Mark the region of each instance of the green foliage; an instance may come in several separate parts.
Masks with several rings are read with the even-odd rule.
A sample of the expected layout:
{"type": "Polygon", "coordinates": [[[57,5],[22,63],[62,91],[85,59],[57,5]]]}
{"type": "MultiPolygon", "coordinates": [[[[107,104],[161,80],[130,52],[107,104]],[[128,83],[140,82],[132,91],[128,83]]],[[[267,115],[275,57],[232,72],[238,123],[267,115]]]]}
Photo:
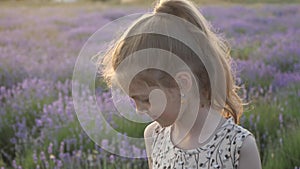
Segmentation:
{"type": "Polygon", "coordinates": [[[300,85],[293,85],[281,90],[277,92],[264,97],[259,97],[252,100],[251,106],[250,110],[246,111],[244,114],[247,120],[243,122],[243,126],[253,133],[256,138],[257,144],[259,148],[262,161],[264,163],[270,160],[269,154],[264,150],[269,149],[269,146],[273,145],[273,143],[278,141],[285,133],[285,131],[293,129],[295,125],[299,124],[300,114],[299,115],[300,104],[299,106],[300,99],[297,92],[300,88],[300,85]]]}
{"type": "Polygon", "coordinates": [[[278,142],[274,142],[274,143],[269,145],[268,148],[268,153],[266,162],[264,166],[264,169],[285,168],[295,168],[296,166],[300,166],[300,151],[299,147],[300,139],[300,126],[298,125],[293,131],[287,132],[283,135],[282,136],[282,143],[278,142]]]}
{"type": "Polygon", "coordinates": [[[129,137],[143,138],[144,129],[148,124],[143,123],[139,123],[131,121],[123,117],[115,116],[113,117],[115,123],[116,121],[117,126],[116,130],[122,133],[126,133],[129,137]]]}

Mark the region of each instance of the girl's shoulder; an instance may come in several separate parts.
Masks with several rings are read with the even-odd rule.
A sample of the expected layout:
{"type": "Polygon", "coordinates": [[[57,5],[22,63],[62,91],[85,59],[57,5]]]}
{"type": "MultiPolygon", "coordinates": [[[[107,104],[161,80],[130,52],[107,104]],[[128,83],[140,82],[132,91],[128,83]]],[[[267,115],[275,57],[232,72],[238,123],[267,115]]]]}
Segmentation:
{"type": "Polygon", "coordinates": [[[234,137],[243,138],[249,135],[253,135],[249,130],[240,125],[235,123],[233,117],[229,117],[231,118],[228,118],[224,125],[222,125],[222,129],[227,131],[227,133],[231,133],[229,134],[234,135],[234,137]]]}
{"type": "Polygon", "coordinates": [[[222,130],[224,130],[220,132],[221,134],[226,135],[226,138],[230,138],[229,139],[232,145],[236,145],[236,146],[240,147],[248,135],[249,136],[253,136],[253,135],[249,130],[244,127],[240,125],[235,123],[233,117],[229,117],[231,118],[228,118],[226,123],[222,126],[222,130]]]}
{"type": "Polygon", "coordinates": [[[229,124],[226,129],[227,130],[226,134],[227,134],[226,138],[228,138],[227,149],[229,151],[232,158],[233,165],[235,165],[232,167],[236,168],[238,167],[239,159],[240,159],[241,149],[245,143],[245,140],[248,138],[255,138],[253,134],[249,130],[242,126],[238,124],[234,123],[234,121],[232,117],[229,119],[229,124]]]}
{"type": "Polygon", "coordinates": [[[146,127],[144,131],[144,136],[147,137],[153,137],[158,134],[162,132],[164,128],[160,126],[158,122],[154,121],[153,122],[146,126],[146,127]]]}

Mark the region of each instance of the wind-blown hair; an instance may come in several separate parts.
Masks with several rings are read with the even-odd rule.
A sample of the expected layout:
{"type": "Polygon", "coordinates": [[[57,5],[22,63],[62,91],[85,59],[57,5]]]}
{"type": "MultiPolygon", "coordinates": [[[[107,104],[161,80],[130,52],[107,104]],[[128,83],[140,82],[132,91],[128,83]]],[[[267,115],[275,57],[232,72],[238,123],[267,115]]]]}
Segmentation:
{"type": "MultiPolygon", "coordinates": [[[[238,125],[241,114],[242,115],[244,103],[237,93],[240,87],[235,84],[235,73],[232,67],[233,63],[230,54],[230,47],[223,37],[214,32],[213,28],[199,11],[194,3],[187,0],[160,0],[155,6],[153,11],[154,15],[161,13],[170,14],[181,18],[193,24],[203,32],[204,36],[198,38],[203,38],[209,46],[202,50],[209,50],[214,55],[209,57],[218,58],[219,63],[223,65],[224,74],[226,78],[226,95],[225,106],[223,109],[222,115],[227,118],[232,116],[238,125]]],[[[204,65],[194,52],[187,46],[183,43],[173,38],[161,35],[147,33],[149,34],[141,34],[118,40],[109,48],[104,57],[99,63],[104,66],[104,68],[101,73],[106,83],[110,86],[113,78],[114,78],[116,69],[127,56],[135,52],[143,49],[154,48],[162,49],[168,51],[170,51],[182,59],[191,69],[194,74],[197,78],[200,89],[211,93],[211,88],[208,74],[204,65]]],[[[140,76],[151,85],[161,85],[168,88],[178,87],[170,78],[166,72],[157,70],[149,69],[140,76]]],[[[143,23],[143,27],[147,27],[147,22],[137,21],[131,28],[131,29],[140,27],[143,23]]],[[[206,99],[210,100],[210,96],[206,99]]]]}

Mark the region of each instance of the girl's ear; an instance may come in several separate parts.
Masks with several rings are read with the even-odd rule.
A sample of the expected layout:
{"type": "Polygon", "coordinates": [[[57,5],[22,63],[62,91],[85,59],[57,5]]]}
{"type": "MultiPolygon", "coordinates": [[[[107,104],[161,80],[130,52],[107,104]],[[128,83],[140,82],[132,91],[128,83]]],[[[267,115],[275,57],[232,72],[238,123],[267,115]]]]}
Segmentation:
{"type": "Polygon", "coordinates": [[[190,91],[192,86],[192,78],[190,74],[191,73],[189,73],[185,71],[180,71],[182,72],[178,72],[175,76],[176,80],[178,80],[180,89],[182,93],[183,92],[186,93],[190,91]]]}

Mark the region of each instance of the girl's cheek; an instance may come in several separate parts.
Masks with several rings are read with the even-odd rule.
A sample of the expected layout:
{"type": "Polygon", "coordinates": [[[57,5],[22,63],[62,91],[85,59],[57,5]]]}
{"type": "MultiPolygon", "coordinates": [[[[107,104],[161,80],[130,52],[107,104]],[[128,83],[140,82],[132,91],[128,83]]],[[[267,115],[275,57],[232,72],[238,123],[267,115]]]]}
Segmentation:
{"type": "Polygon", "coordinates": [[[161,116],[165,109],[166,109],[167,103],[167,98],[163,91],[159,89],[153,89],[149,95],[150,108],[149,110],[153,115],[157,116],[161,116]]]}

